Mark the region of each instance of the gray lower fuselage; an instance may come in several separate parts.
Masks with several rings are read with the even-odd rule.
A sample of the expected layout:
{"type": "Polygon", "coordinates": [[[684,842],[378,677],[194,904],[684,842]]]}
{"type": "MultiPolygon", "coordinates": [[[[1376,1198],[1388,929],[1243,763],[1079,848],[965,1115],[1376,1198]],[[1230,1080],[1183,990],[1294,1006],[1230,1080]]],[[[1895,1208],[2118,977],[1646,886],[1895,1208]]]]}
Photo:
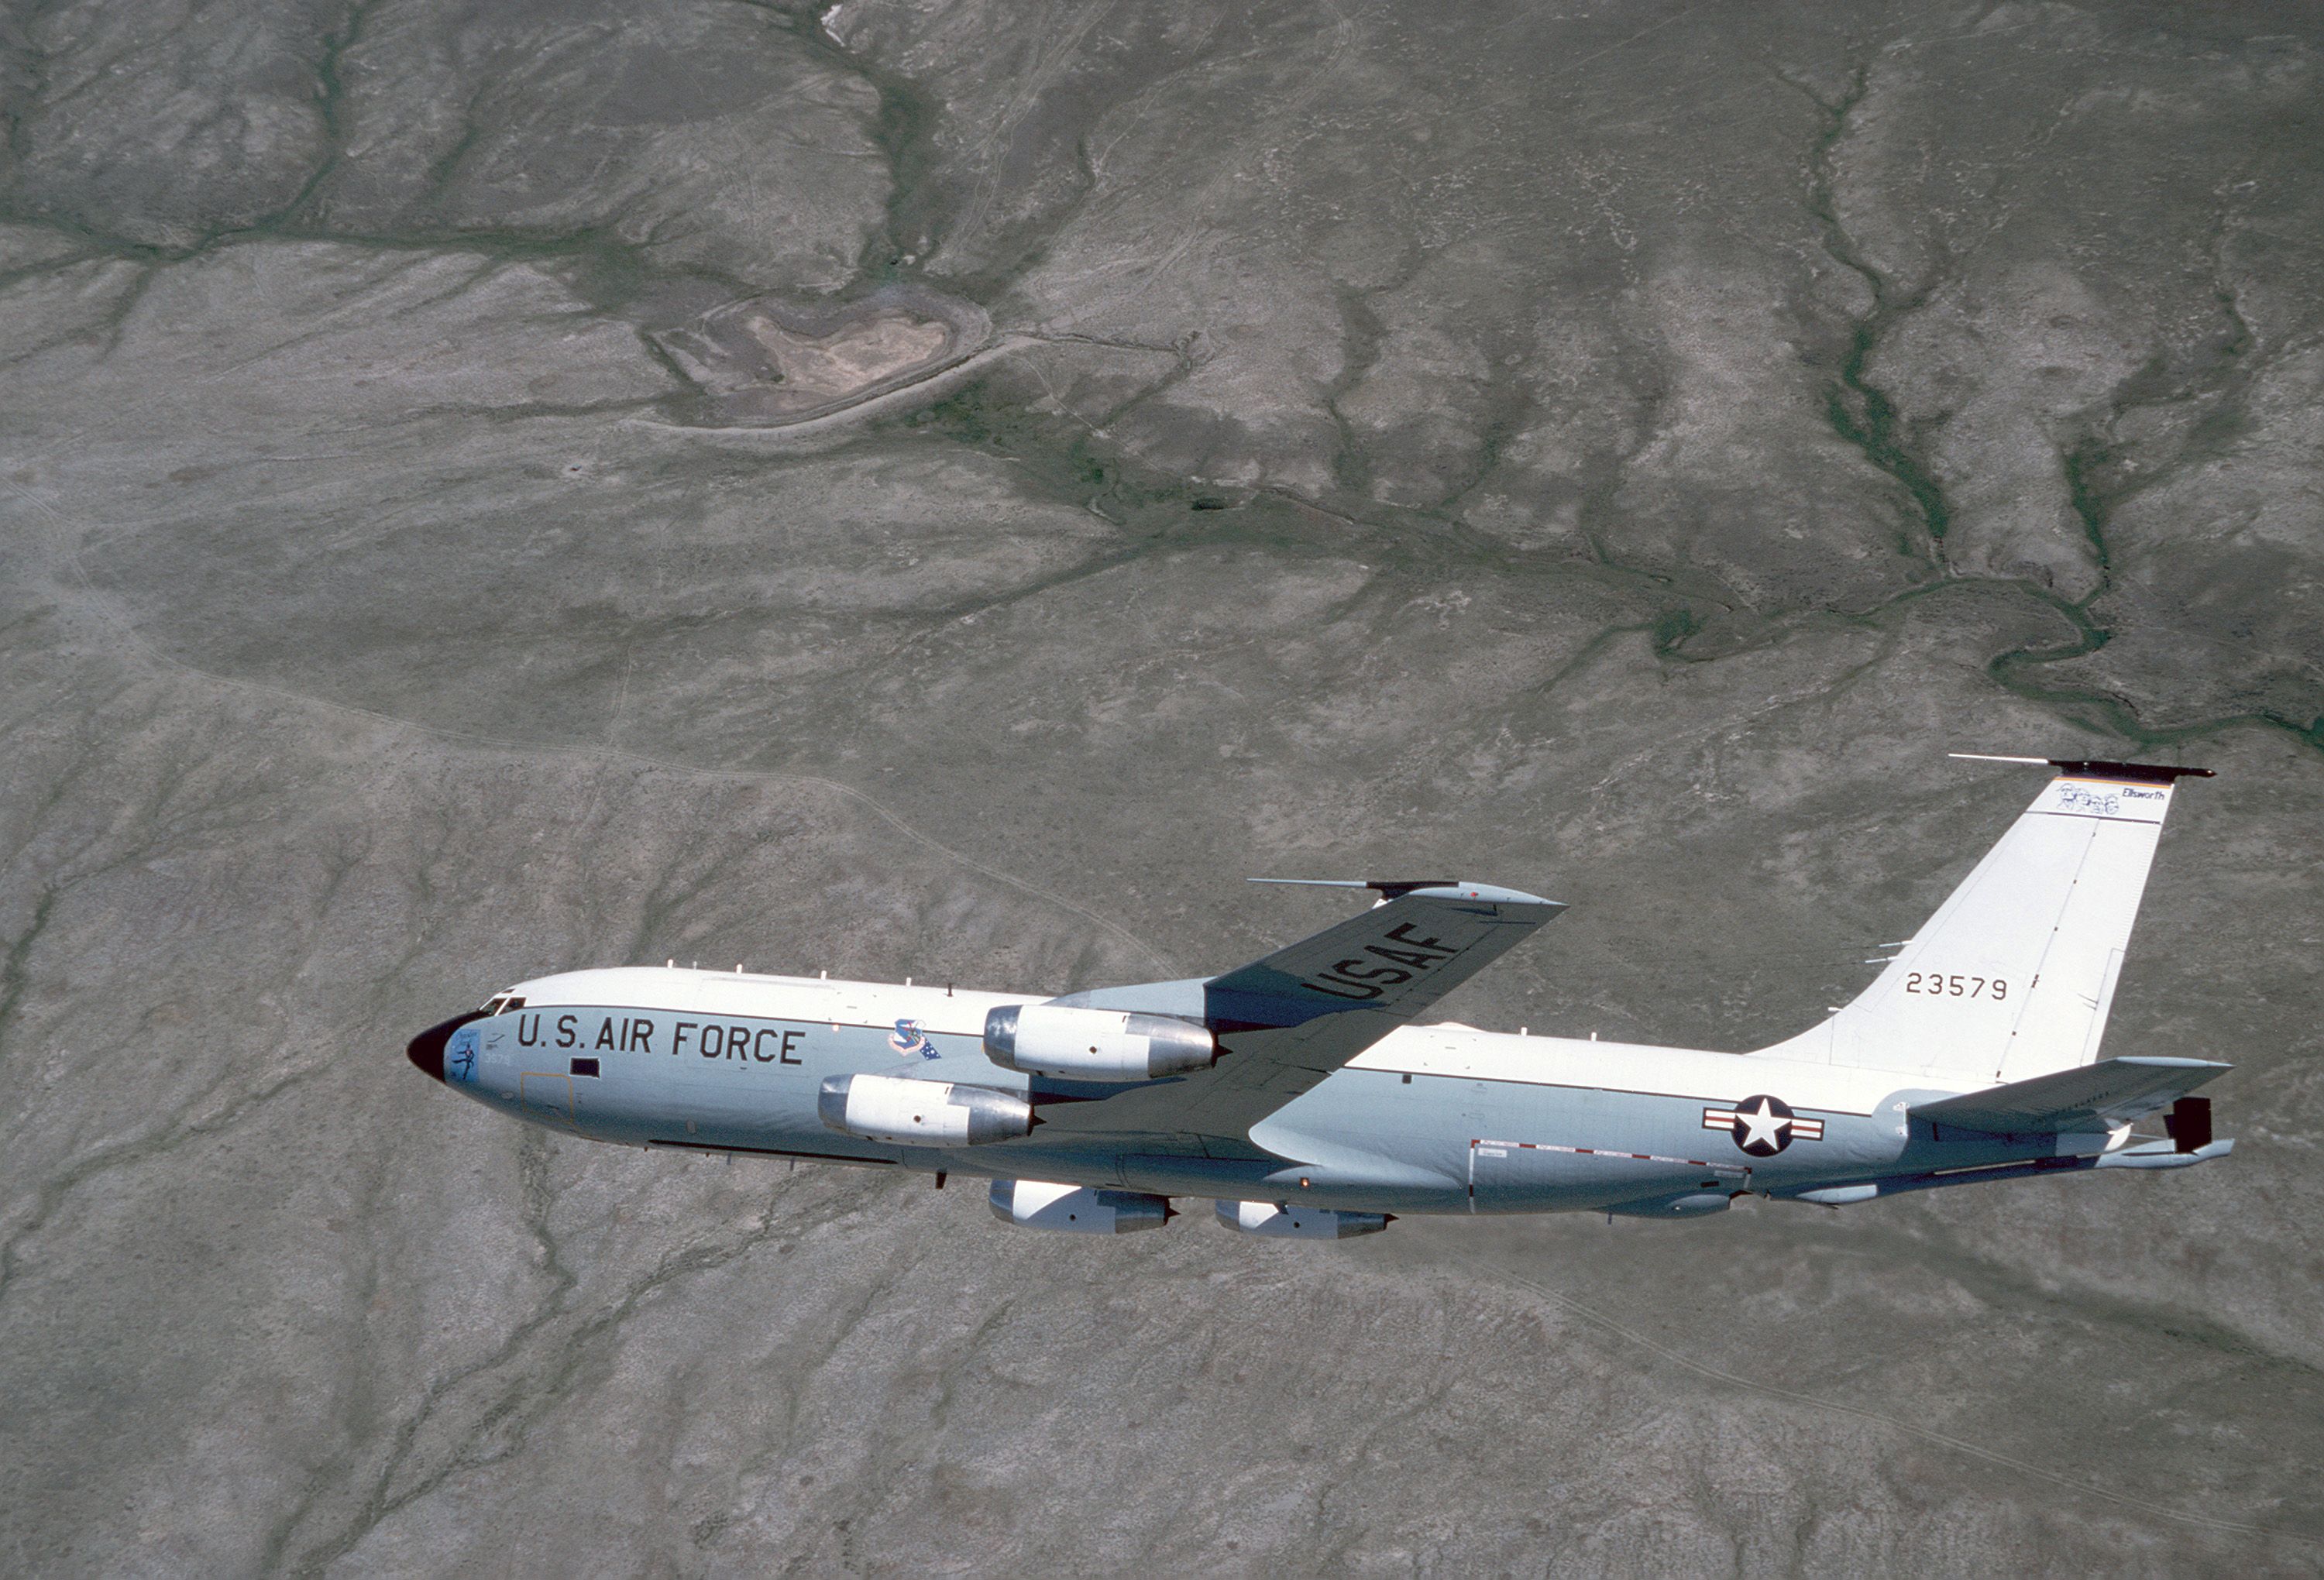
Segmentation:
{"type": "Polygon", "coordinates": [[[1040,1180],[1185,1197],[1283,1199],[1369,1213],[1503,1213],[1603,1209],[1704,1193],[1775,1193],[2098,1150],[2105,1137],[2010,1137],[1934,1129],[1904,1109],[1941,1090],[1894,1073],[1753,1056],[1489,1033],[1447,1024],[1398,1031],[1254,1127],[1250,1139],[1098,1132],[1044,1124],[1025,1138],[964,1147],[898,1146],[835,1132],[818,1118],[818,1088],[832,1075],[879,1074],[988,1087],[1026,1095],[1052,1111],[1109,1088],[1044,1081],[991,1063],[980,1042],[985,1011],[1028,997],[876,984],[627,969],[550,978],[516,989],[524,1006],[468,1023],[450,1037],[446,1082],[508,1115],[584,1137],[627,1144],[1040,1180]]]}

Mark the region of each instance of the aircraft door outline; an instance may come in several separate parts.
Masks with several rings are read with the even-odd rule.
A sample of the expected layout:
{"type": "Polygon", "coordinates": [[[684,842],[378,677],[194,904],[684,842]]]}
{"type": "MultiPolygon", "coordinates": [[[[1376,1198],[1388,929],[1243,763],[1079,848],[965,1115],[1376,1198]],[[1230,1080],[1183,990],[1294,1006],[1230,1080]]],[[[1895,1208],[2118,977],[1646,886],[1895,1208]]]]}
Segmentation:
{"type": "Polygon", "coordinates": [[[526,1115],[567,1129],[577,1130],[575,1116],[572,1078],[569,1074],[526,1071],[520,1074],[520,1098],[526,1115]]]}

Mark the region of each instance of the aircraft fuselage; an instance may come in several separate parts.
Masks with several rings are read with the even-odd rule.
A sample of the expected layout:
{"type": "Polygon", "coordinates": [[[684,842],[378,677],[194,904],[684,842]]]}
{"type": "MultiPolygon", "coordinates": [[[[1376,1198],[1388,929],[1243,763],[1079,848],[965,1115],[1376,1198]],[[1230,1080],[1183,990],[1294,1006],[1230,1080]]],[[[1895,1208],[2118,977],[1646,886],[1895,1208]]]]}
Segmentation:
{"type": "Polygon", "coordinates": [[[2007,1137],[1940,1129],[1907,1115],[1909,1105],[1957,1089],[1888,1070],[1691,1050],[1489,1033],[1447,1024],[1399,1028],[1252,1128],[1250,1145],[1188,1135],[1032,1133],[1020,1139],[952,1147],[888,1144],[828,1129],[817,1111],[826,1077],[867,1074],[962,1083],[1027,1095],[1041,1108],[1103,1094],[1106,1089],[1041,1080],[991,1063],[981,1042],[988,1011],[1041,996],[671,969],[621,968],[551,976],[509,990],[517,1004],[457,1025],[441,1042],[446,1084],[510,1116],[585,1137],[627,1144],[1037,1180],[1174,1196],[1286,1199],[1360,1213],[1496,1213],[1603,1209],[1685,1213],[1723,1208],[1737,1191],[1779,1195],[1996,1164],[2089,1166],[2107,1135],[2007,1137]]]}

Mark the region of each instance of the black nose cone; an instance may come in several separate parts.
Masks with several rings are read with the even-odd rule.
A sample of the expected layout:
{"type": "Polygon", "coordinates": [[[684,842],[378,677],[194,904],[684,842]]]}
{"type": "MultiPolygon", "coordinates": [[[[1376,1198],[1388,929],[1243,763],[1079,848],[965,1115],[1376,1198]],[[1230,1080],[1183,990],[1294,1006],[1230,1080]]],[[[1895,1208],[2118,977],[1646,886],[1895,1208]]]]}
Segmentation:
{"type": "Polygon", "coordinates": [[[482,1010],[474,1010],[454,1017],[419,1033],[407,1044],[407,1055],[415,1067],[439,1082],[444,1080],[446,1045],[451,1034],[461,1026],[484,1017],[482,1010]]]}

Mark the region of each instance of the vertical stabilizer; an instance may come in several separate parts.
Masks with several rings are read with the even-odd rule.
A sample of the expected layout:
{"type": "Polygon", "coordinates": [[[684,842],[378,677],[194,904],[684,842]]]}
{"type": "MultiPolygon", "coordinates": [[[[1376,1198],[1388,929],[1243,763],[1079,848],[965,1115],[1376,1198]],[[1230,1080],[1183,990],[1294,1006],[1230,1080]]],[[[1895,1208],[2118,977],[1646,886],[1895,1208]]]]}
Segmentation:
{"type": "Polygon", "coordinates": [[[2061,772],[1866,991],[1821,1026],[1764,1052],[1923,1075],[1932,1086],[1984,1087],[2086,1065],[2095,1060],[2137,908],[2177,778],[2209,770],[2090,761],[2053,761],[2061,772]]]}

